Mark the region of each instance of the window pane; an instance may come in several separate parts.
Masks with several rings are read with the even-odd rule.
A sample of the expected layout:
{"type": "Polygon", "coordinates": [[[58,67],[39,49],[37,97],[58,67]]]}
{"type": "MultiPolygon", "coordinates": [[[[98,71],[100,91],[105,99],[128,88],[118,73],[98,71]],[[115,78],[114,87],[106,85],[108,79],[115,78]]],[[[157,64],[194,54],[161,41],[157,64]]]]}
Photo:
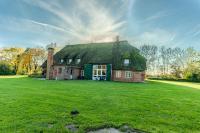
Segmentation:
{"type": "Polygon", "coordinates": [[[76,63],[79,64],[81,60],[79,58],[78,60],[77,58],[76,63]]]}
{"type": "Polygon", "coordinates": [[[132,72],[130,71],[126,71],[125,73],[125,77],[128,78],[132,78],[132,72]]]}
{"type": "Polygon", "coordinates": [[[106,70],[102,70],[102,75],[106,75],[106,70]]]}
{"type": "Polygon", "coordinates": [[[97,70],[94,70],[93,74],[94,72],[94,75],[97,75],[97,70]]]}
{"type": "Polygon", "coordinates": [[[97,69],[98,67],[98,65],[93,65],[93,69],[97,69]]]}
{"type": "Polygon", "coordinates": [[[101,65],[98,65],[98,69],[101,69],[101,65]]]}
{"type": "Polygon", "coordinates": [[[101,75],[101,70],[98,70],[98,75],[101,75]]]}
{"type": "Polygon", "coordinates": [[[129,65],[129,59],[125,59],[124,61],[124,65],[129,65]]]}
{"type": "Polygon", "coordinates": [[[62,59],[61,58],[60,63],[63,63],[65,61],[62,59]]]}
{"type": "Polygon", "coordinates": [[[119,78],[121,77],[121,71],[116,71],[116,77],[119,78]]]}
{"type": "Polygon", "coordinates": [[[69,65],[72,61],[72,59],[68,59],[68,63],[69,65]]]}
{"type": "Polygon", "coordinates": [[[81,70],[81,76],[84,76],[84,70],[81,70]]]}
{"type": "Polygon", "coordinates": [[[102,65],[102,69],[106,69],[106,65],[102,65]]]}

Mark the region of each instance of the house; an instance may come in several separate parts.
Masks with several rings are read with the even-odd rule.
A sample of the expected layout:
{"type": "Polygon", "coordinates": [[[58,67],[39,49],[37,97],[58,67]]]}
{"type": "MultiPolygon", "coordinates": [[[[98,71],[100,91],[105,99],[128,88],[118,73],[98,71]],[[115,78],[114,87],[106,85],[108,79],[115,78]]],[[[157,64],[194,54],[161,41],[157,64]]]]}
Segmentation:
{"type": "Polygon", "coordinates": [[[71,45],[67,45],[62,49],[54,55],[54,48],[48,48],[48,57],[47,62],[43,64],[44,72],[46,75],[46,79],[66,80],[71,79],[75,79],[98,80],[105,80],[109,81],[111,80],[115,81],[134,82],[143,82],[145,77],[146,61],[144,57],[139,54],[139,50],[128,43],[128,41],[114,41],[116,42],[95,43],[81,44],[71,45]]]}

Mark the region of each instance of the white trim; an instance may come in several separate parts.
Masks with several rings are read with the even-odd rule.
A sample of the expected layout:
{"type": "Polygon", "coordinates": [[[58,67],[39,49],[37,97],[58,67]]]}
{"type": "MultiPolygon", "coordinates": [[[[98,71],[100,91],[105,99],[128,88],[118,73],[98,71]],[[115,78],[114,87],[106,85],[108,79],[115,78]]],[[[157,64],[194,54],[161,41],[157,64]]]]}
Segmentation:
{"type": "Polygon", "coordinates": [[[72,61],[72,59],[68,59],[68,62],[66,63],[70,64],[72,61]]]}
{"type": "Polygon", "coordinates": [[[100,80],[100,78],[104,78],[106,80],[107,69],[107,65],[93,65],[93,73],[92,77],[93,75],[93,80],[100,80]]]}
{"type": "Polygon", "coordinates": [[[76,60],[76,64],[79,64],[81,61],[81,59],[79,58],[77,59],[76,60]]]}
{"type": "Polygon", "coordinates": [[[115,77],[117,78],[121,78],[122,76],[122,72],[118,70],[118,71],[115,72],[115,77]]]}
{"type": "Polygon", "coordinates": [[[130,60],[128,59],[124,59],[124,65],[126,66],[130,64],[130,60]]]}
{"type": "Polygon", "coordinates": [[[84,77],[84,70],[81,70],[81,76],[84,77]]]}
{"type": "Polygon", "coordinates": [[[131,71],[125,71],[125,78],[132,78],[133,76],[133,72],[131,71]]]}

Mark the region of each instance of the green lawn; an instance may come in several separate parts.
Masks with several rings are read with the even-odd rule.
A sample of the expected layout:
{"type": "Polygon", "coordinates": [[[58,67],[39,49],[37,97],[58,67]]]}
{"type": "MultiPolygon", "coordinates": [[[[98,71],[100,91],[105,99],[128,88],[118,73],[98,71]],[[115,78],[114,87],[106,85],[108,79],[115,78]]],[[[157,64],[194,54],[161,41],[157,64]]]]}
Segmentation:
{"type": "Polygon", "coordinates": [[[0,132],[42,132],[67,132],[66,125],[72,123],[79,125],[81,133],[82,132],[89,128],[96,128],[104,126],[110,126],[119,127],[124,124],[128,124],[131,127],[151,132],[200,132],[200,88],[200,84],[189,83],[171,82],[167,81],[163,82],[153,81],[148,81],[145,83],[129,83],[90,81],[48,81],[28,78],[26,77],[14,77],[6,78],[0,77],[0,132]],[[77,109],[80,113],[78,116],[72,119],[70,115],[70,110],[77,109]],[[53,124],[52,128],[47,127],[49,124],[53,124]]]}

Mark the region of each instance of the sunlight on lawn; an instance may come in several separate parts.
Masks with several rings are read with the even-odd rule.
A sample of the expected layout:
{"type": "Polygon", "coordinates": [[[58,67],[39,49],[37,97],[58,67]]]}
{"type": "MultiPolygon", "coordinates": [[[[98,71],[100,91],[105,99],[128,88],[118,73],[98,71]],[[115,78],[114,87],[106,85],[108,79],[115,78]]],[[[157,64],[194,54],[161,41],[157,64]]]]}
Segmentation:
{"type": "Polygon", "coordinates": [[[150,80],[156,82],[166,83],[170,84],[183,86],[190,87],[197,89],[200,89],[200,83],[188,82],[184,82],[170,81],[156,80],[150,80]]]}
{"type": "Polygon", "coordinates": [[[11,76],[0,76],[0,79],[9,78],[23,78],[28,76],[26,75],[13,75],[11,76]]]}

